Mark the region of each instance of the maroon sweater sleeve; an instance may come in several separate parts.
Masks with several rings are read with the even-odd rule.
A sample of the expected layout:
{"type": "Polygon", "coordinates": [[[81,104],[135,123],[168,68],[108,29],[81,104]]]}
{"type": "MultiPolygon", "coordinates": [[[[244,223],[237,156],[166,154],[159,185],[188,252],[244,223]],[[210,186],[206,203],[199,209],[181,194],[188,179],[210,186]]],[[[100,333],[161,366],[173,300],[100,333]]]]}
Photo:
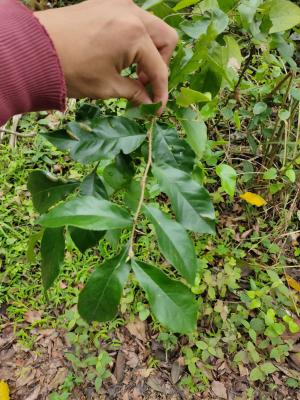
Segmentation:
{"type": "Polygon", "coordinates": [[[55,49],[51,40],[46,31],[31,12],[19,2],[15,0],[0,0],[0,126],[15,114],[34,111],[53,109],[63,110],[65,106],[65,84],[63,75],[55,49]]]}

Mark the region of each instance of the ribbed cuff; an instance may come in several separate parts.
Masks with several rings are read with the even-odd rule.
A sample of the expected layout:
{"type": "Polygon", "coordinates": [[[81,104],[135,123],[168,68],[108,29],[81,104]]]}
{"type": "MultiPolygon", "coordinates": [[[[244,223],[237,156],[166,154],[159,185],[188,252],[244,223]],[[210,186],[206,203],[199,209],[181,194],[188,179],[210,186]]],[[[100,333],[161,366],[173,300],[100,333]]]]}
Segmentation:
{"type": "Polygon", "coordinates": [[[57,109],[63,111],[65,107],[66,87],[60,63],[51,39],[46,31],[31,11],[16,0],[0,0],[0,126],[13,115],[31,111],[36,111],[52,109],[57,109]]]}

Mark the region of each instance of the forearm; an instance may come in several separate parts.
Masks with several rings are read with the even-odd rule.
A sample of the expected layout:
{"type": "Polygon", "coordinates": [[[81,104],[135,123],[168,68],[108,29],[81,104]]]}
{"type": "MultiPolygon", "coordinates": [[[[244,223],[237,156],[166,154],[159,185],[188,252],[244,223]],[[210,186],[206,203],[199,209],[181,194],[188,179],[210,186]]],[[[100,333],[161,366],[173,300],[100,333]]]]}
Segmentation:
{"type": "Polygon", "coordinates": [[[65,103],[65,86],[64,79],[56,52],[50,39],[45,30],[31,12],[20,3],[14,0],[0,0],[0,114],[0,126],[14,114],[47,109],[58,109],[63,110],[65,103]]]}

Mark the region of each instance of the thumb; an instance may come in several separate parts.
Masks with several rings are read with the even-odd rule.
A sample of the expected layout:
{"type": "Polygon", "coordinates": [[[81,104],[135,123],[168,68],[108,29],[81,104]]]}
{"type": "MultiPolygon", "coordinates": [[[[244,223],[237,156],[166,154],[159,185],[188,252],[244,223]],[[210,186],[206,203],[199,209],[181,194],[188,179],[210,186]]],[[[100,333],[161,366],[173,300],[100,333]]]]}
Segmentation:
{"type": "Polygon", "coordinates": [[[134,105],[147,104],[152,104],[152,101],[147,92],[144,86],[139,80],[135,80],[133,79],[120,76],[117,88],[118,86],[118,97],[123,97],[131,101],[134,105]]]}

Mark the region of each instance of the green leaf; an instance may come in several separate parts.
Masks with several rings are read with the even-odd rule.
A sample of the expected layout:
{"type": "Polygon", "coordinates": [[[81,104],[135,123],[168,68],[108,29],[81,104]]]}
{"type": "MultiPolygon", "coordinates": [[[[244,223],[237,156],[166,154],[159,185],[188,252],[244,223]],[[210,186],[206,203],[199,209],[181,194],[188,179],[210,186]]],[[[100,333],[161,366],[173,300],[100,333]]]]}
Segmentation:
{"type": "MultiPolygon", "coordinates": [[[[105,235],[106,231],[93,231],[72,226],[69,226],[68,230],[73,241],[77,248],[83,253],[88,249],[97,245],[100,239],[105,235]]],[[[80,186],[80,195],[92,196],[99,199],[108,199],[108,195],[104,185],[101,179],[94,170],[91,174],[87,175],[83,181],[80,186]]]]}
{"type": "Polygon", "coordinates": [[[279,111],[278,115],[280,120],[282,121],[286,121],[290,116],[290,112],[289,110],[285,110],[283,109],[279,111]]]}
{"type": "Polygon", "coordinates": [[[255,347],[253,343],[249,341],[248,343],[247,341],[247,350],[249,354],[249,357],[256,363],[260,361],[260,356],[258,352],[257,352],[255,347]]]}
{"type": "Polygon", "coordinates": [[[254,343],[255,341],[256,343],[257,337],[257,336],[256,332],[252,329],[250,328],[248,332],[250,337],[254,343]]]}
{"type": "Polygon", "coordinates": [[[202,35],[207,33],[207,30],[211,22],[210,19],[203,17],[196,21],[184,21],[184,22],[180,24],[180,29],[190,37],[194,39],[197,39],[202,35]]]}
{"type": "MultiPolygon", "coordinates": [[[[139,181],[133,180],[132,180],[129,185],[126,189],[126,191],[124,194],[124,201],[127,206],[131,211],[135,212],[137,208],[139,201],[141,193],[141,185],[139,181]]],[[[145,197],[146,199],[146,195],[145,193],[145,197]]]]}
{"type": "Polygon", "coordinates": [[[134,174],[134,170],[130,164],[131,160],[130,156],[126,156],[122,154],[118,154],[113,163],[110,164],[104,169],[103,174],[106,183],[114,189],[118,190],[128,185],[132,178],[134,174]]]}
{"type": "Polygon", "coordinates": [[[263,320],[259,318],[253,318],[250,322],[251,329],[253,329],[256,333],[260,334],[264,332],[265,328],[265,325],[263,320]]]}
{"type": "Polygon", "coordinates": [[[194,283],[197,270],[197,260],[193,244],[184,228],[174,220],[170,219],[167,215],[152,205],[144,206],[147,217],[149,218],[155,229],[160,250],[164,256],[192,286],[194,283]]]}
{"type": "Polygon", "coordinates": [[[236,71],[239,70],[243,61],[243,58],[241,54],[240,48],[238,43],[233,36],[225,35],[224,40],[227,46],[222,46],[222,53],[223,59],[226,64],[227,68],[231,68],[236,71]]]}
{"type": "Polygon", "coordinates": [[[71,193],[79,186],[79,182],[75,181],[67,181],[60,179],[53,175],[49,173],[44,171],[36,170],[29,175],[28,184],[28,190],[31,192],[33,204],[35,208],[39,213],[43,213],[47,211],[53,205],[67,197],[71,193]]]}
{"type": "Polygon", "coordinates": [[[253,381],[257,381],[259,380],[263,382],[264,381],[266,376],[262,370],[261,370],[259,366],[253,369],[250,374],[250,380],[253,381]]]}
{"type": "Polygon", "coordinates": [[[244,28],[251,31],[251,29],[255,22],[255,18],[254,17],[256,13],[257,9],[261,4],[264,0],[242,0],[240,5],[237,8],[240,15],[242,24],[244,28]]]}
{"type": "Polygon", "coordinates": [[[60,150],[68,150],[72,158],[77,161],[83,163],[89,163],[103,159],[111,159],[121,152],[128,154],[132,152],[140,146],[144,140],[146,135],[141,129],[139,125],[132,121],[124,117],[102,117],[93,119],[89,123],[71,122],[68,125],[67,131],[59,131],[52,133],[43,133],[42,135],[60,150]]]}
{"type": "Polygon", "coordinates": [[[98,231],[102,230],[124,228],[130,226],[132,221],[127,211],[119,206],[111,202],[90,196],[82,196],[59,205],[40,217],[38,223],[46,227],[58,227],[66,225],[70,225],[80,228],[98,231]]]}
{"type": "Polygon", "coordinates": [[[215,215],[213,206],[208,193],[205,188],[191,178],[190,175],[182,171],[166,165],[158,166],[154,164],[152,168],[152,172],[157,179],[162,190],[169,196],[178,221],[187,229],[201,233],[215,233],[215,215]]]}
{"type": "Polygon", "coordinates": [[[277,178],[277,172],[276,168],[273,167],[264,172],[263,177],[264,180],[272,180],[277,178]]]}
{"type": "Polygon", "coordinates": [[[274,373],[274,372],[278,370],[277,369],[271,362],[267,362],[265,363],[261,365],[260,364],[260,369],[267,375],[274,373]]]}
{"type": "Polygon", "coordinates": [[[300,101],[300,89],[295,87],[293,88],[292,88],[290,93],[293,98],[299,101],[300,101]]]}
{"type": "Polygon", "coordinates": [[[235,169],[230,166],[226,164],[219,164],[216,168],[216,174],[220,177],[221,181],[221,185],[224,191],[232,198],[233,198],[235,192],[237,175],[235,169]]]}
{"type": "Polygon", "coordinates": [[[212,68],[210,63],[206,63],[201,67],[201,71],[195,74],[191,80],[190,87],[192,89],[203,93],[207,92],[211,93],[212,97],[215,97],[219,92],[221,87],[222,81],[222,76],[219,72],[212,68]]]}
{"type": "Polygon", "coordinates": [[[123,115],[127,118],[132,119],[149,119],[149,117],[156,115],[156,114],[161,107],[161,103],[143,104],[138,107],[135,106],[130,103],[129,103],[126,109],[125,115],[123,115]]]}
{"type": "Polygon", "coordinates": [[[253,111],[254,115],[258,115],[261,114],[266,111],[268,106],[267,105],[267,104],[263,102],[260,102],[256,103],[253,109],[253,111]]]}
{"type": "Polygon", "coordinates": [[[295,183],[296,179],[296,175],[295,170],[291,167],[287,169],[284,174],[285,174],[285,176],[291,181],[289,182],[295,183]]]}
{"type": "Polygon", "coordinates": [[[195,157],[194,153],[184,139],[180,139],[175,129],[161,124],[155,124],[153,131],[153,159],[157,165],[164,163],[183,170],[188,172],[192,171],[195,157]]]}
{"type": "Polygon", "coordinates": [[[117,313],[119,304],[124,286],[127,280],[129,273],[129,266],[126,262],[127,252],[127,247],[118,255],[103,263],[101,266],[97,267],[88,280],[86,285],[79,295],[78,310],[81,316],[88,322],[95,321],[104,322],[113,319],[117,313]]]}
{"type": "Polygon", "coordinates": [[[86,196],[92,196],[101,199],[108,199],[108,195],[104,185],[101,179],[98,174],[94,170],[92,173],[86,176],[80,186],[80,194],[86,196]]]}
{"type": "Polygon", "coordinates": [[[176,104],[183,107],[187,107],[192,104],[197,103],[203,103],[211,101],[212,99],[211,93],[207,92],[208,93],[202,93],[198,91],[192,90],[193,89],[182,87],[179,95],[176,100],[176,104]]]}
{"type": "Polygon", "coordinates": [[[272,28],[270,29],[270,33],[282,32],[290,29],[299,24],[300,24],[300,8],[295,4],[290,1],[286,0],[273,0],[268,3],[268,15],[271,20],[272,24],[272,28]]]}
{"type": "Polygon", "coordinates": [[[139,282],[145,292],[151,307],[153,313],[158,320],[171,331],[186,334],[191,332],[196,328],[197,314],[197,304],[192,294],[186,286],[179,282],[171,279],[157,268],[139,261],[133,260],[132,263],[132,267],[139,282]]]}
{"type": "Polygon", "coordinates": [[[174,11],[178,11],[187,7],[189,7],[198,3],[201,0],[180,0],[173,9],[174,11]]]}
{"type": "Polygon", "coordinates": [[[271,195],[275,194],[281,190],[284,186],[284,184],[282,183],[274,183],[269,186],[269,191],[271,195]]]}
{"type": "Polygon", "coordinates": [[[70,226],[69,225],[68,230],[72,239],[72,240],[81,253],[83,253],[88,249],[97,245],[100,239],[103,238],[106,233],[106,231],[94,231],[70,226]]]}
{"type": "Polygon", "coordinates": [[[30,235],[28,240],[28,244],[26,254],[27,260],[28,258],[29,263],[34,263],[36,259],[35,248],[36,244],[42,239],[43,234],[43,230],[41,230],[37,232],[30,235]]]}
{"type": "Polygon", "coordinates": [[[195,112],[190,109],[186,109],[182,114],[182,118],[179,120],[187,136],[187,140],[191,147],[197,155],[199,159],[201,159],[205,151],[207,143],[207,128],[204,122],[199,117],[199,113],[195,112]]]}
{"type": "Polygon", "coordinates": [[[64,260],[65,239],[64,236],[64,228],[57,228],[51,229],[45,229],[41,243],[41,253],[42,261],[41,266],[42,276],[42,280],[45,290],[48,290],[52,285],[59,273],[60,266],[61,266],[64,260]]]}
{"type": "Polygon", "coordinates": [[[76,111],[76,121],[84,122],[89,121],[96,118],[100,118],[101,116],[101,110],[98,106],[94,104],[85,103],[79,107],[76,111]]]}

